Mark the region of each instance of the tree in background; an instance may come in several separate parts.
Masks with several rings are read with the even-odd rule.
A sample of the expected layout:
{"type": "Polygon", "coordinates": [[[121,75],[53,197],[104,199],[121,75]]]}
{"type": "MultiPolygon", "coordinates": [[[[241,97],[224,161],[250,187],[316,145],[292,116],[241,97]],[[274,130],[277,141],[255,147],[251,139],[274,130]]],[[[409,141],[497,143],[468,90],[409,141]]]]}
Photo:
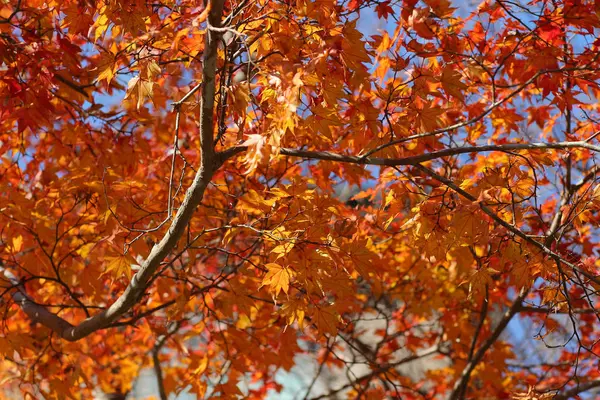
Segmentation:
{"type": "Polygon", "coordinates": [[[319,366],[301,398],[491,398],[571,398],[600,386],[597,343],[600,339],[598,233],[600,203],[598,153],[600,79],[599,2],[566,0],[488,1],[467,9],[447,0],[359,1],[259,0],[165,1],[67,0],[63,1],[13,0],[0,4],[0,245],[2,325],[0,329],[1,383],[4,392],[32,398],[88,398],[96,387],[123,398],[143,367],[155,368],[162,399],[185,390],[204,398],[262,398],[283,389],[279,376],[307,356],[319,366]],[[334,195],[340,182],[360,189],[349,202],[334,195]],[[345,379],[315,388],[320,375],[332,377],[331,371],[343,371],[345,379]],[[420,374],[410,374],[411,364],[433,359],[420,374]],[[367,33],[361,24],[381,26],[367,33]]]}

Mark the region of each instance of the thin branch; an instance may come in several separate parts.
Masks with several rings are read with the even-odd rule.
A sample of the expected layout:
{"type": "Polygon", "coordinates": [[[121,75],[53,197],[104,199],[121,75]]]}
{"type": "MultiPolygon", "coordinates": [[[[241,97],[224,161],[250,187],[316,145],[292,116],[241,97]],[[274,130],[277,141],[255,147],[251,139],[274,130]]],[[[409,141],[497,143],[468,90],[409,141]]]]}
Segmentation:
{"type": "Polygon", "coordinates": [[[453,389],[448,399],[451,400],[457,400],[463,398],[466,391],[471,374],[475,368],[482,360],[485,354],[489,349],[497,340],[508,324],[517,313],[523,301],[529,292],[525,287],[521,289],[519,294],[510,307],[505,313],[490,337],[484,342],[464,369],[459,380],[455,384],[453,389]]]}
{"type": "Polygon", "coordinates": [[[482,302],[480,319],[475,331],[472,342],[468,357],[468,361],[471,361],[473,358],[477,342],[482,329],[486,319],[488,311],[489,297],[489,290],[486,284],[485,291],[485,296],[482,302]]]}
{"type": "Polygon", "coordinates": [[[568,313],[575,314],[597,314],[598,310],[593,309],[589,308],[576,308],[565,311],[556,310],[549,308],[545,307],[541,307],[529,306],[522,305],[518,311],[521,312],[531,313],[554,314],[570,314],[568,313]]]}
{"type": "Polygon", "coordinates": [[[170,326],[166,334],[159,337],[154,346],[152,350],[153,366],[158,386],[160,398],[162,400],[168,400],[168,395],[166,391],[164,386],[164,382],[162,370],[160,363],[159,354],[162,348],[170,337],[177,332],[180,326],[180,321],[177,321],[170,326]]]}
{"type": "Polygon", "coordinates": [[[482,202],[478,201],[475,197],[459,187],[449,179],[442,176],[436,173],[430,169],[417,163],[416,167],[431,177],[447,186],[465,198],[473,202],[477,203],[482,211],[493,219],[497,223],[505,228],[516,236],[517,236],[534,246],[556,261],[561,263],[576,271],[592,281],[593,282],[600,285],[600,281],[599,277],[593,275],[574,264],[569,262],[546,246],[546,245],[535,240],[530,236],[526,234],[516,227],[505,221],[497,215],[487,206],[482,202]]]}
{"type": "Polygon", "coordinates": [[[540,71],[521,84],[513,91],[502,99],[493,103],[480,114],[470,119],[452,125],[428,132],[413,135],[395,140],[385,143],[366,153],[363,157],[367,157],[386,148],[402,143],[413,140],[426,137],[433,136],[467,126],[479,121],[503,104],[518,94],[544,74],[571,71],[583,71],[589,68],[590,62],[586,66],[571,68],[560,68],[540,71]]]}
{"type": "Polygon", "coordinates": [[[351,382],[337,389],[325,394],[312,398],[312,400],[319,400],[332,397],[341,392],[353,386],[353,384],[368,381],[389,370],[403,364],[410,362],[435,354],[439,353],[439,348],[436,346],[429,349],[425,350],[419,354],[408,356],[396,362],[384,365],[362,376],[358,377],[351,382]]]}
{"type": "MultiPolygon", "coordinates": [[[[347,155],[326,151],[315,151],[286,148],[280,148],[280,154],[294,157],[332,161],[364,165],[396,166],[415,165],[424,162],[444,157],[464,154],[497,151],[534,150],[547,150],[551,149],[560,150],[576,148],[583,148],[600,153],[600,146],[595,145],[582,141],[576,141],[572,142],[540,143],[517,143],[501,145],[487,145],[450,148],[423,154],[398,158],[387,158],[347,155]]],[[[231,157],[247,150],[246,146],[237,146],[225,150],[221,154],[231,157]]]]}
{"type": "Polygon", "coordinates": [[[553,400],[566,400],[571,399],[580,394],[586,391],[591,389],[600,387],[600,380],[595,380],[590,382],[579,384],[573,388],[565,391],[552,397],[553,400]]]}

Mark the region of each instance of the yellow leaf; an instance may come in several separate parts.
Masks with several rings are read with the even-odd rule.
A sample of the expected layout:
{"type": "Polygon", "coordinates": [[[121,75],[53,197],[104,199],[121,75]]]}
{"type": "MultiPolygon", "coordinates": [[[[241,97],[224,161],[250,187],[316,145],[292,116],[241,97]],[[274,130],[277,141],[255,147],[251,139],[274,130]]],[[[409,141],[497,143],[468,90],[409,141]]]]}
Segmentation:
{"type": "Polygon", "coordinates": [[[107,84],[110,84],[115,74],[117,66],[115,62],[114,56],[110,53],[102,53],[98,66],[98,81],[106,80],[107,84]]]}
{"type": "Polygon", "coordinates": [[[81,247],[76,250],[76,253],[79,255],[83,258],[87,258],[93,247],[97,244],[92,242],[81,246],[81,247]]]}
{"type": "Polygon", "coordinates": [[[300,329],[302,329],[304,324],[304,320],[306,309],[306,303],[300,299],[296,299],[283,303],[280,309],[280,313],[286,317],[286,325],[290,325],[297,321],[300,329]]]}
{"type": "Polygon", "coordinates": [[[290,241],[291,242],[286,242],[283,244],[277,246],[271,250],[271,254],[276,254],[277,256],[276,258],[278,259],[285,256],[288,253],[293,249],[294,245],[294,243],[290,241]]]}
{"type": "Polygon", "coordinates": [[[108,265],[106,268],[106,273],[111,272],[116,278],[120,278],[123,275],[127,276],[128,279],[130,279],[132,275],[131,265],[135,264],[135,260],[131,256],[127,255],[119,255],[115,257],[106,257],[105,260],[108,261],[108,265]]]}
{"type": "Polygon", "coordinates": [[[208,17],[211,7],[212,3],[210,2],[208,2],[205,8],[201,14],[193,21],[194,26],[198,26],[205,21],[208,17]]]}
{"type": "Polygon", "coordinates": [[[200,355],[196,353],[192,353],[189,357],[191,358],[191,362],[189,366],[189,370],[193,372],[194,375],[199,375],[205,372],[208,365],[208,358],[206,354],[200,355]]]}
{"type": "Polygon", "coordinates": [[[153,94],[153,87],[154,83],[150,81],[140,78],[140,76],[136,76],[129,81],[126,94],[124,99],[130,99],[138,101],[136,103],[137,110],[141,107],[143,103],[146,98],[152,98],[153,94]]]}
{"type": "Polygon", "coordinates": [[[96,41],[107,31],[110,21],[109,23],[108,16],[104,13],[105,11],[105,7],[104,7],[100,10],[100,14],[96,20],[94,24],[95,29],[94,40],[96,41]]]}
{"type": "Polygon", "coordinates": [[[205,397],[206,392],[207,388],[207,383],[198,379],[197,379],[192,382],[190,390],[191,392],[196,394],[197,398],[201,399],[205,397]]]}
{"type": "Polygon", "coordinates": [[[287,268],[274,263],[270,263],[266,265],[268,270],[267,274],[263,280],[261,286],[269,285],[270,291],[274,293],[276,297],[282,289],[287,295],[289,290],[290,279],[292,276],[292,272],[287,268]]]}
{"type": "Polygon", "coordinates": [[[14,252],[17,253],[21,251],[23,243],[23,238],[21,235],[17,235],[19,236],[13,237],[12,242],[12,247],[14,252]]]}
{"type": "Polygon", "coordinates": [[[150,79],[151,78],[161,74],[161,69],[157,63],[153,61],[152,61],[148,63],[147,68],[147,75],[150,79]]]}
{"type": "Polygon", "coordinates": [[[240,198],[239,206],[247,212],[257,213],[263,215],[269,212],[276,200],[272,199],[266,200],[263,196],[254,190],[250,189],[245,195],[240,198]]]}

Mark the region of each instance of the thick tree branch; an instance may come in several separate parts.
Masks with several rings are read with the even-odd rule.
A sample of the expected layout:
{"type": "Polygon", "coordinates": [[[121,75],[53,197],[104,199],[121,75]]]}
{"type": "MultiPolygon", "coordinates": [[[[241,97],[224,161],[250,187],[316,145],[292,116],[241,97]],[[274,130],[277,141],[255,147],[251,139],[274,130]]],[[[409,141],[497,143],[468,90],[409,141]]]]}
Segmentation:
{"type": "MultiPolygon", "coordinates": [[[[13,299],[32,320],[46,326],[66,340],[77,341],[100,329],[106,328],[130,310],[139,300],[147,288],[148,282],[168,254],[174,249],[178,242],[202,198],[207,187],[214,173],[220,166],[224,159],[216,154],[213,147],[213,114],[215,91],[216,61],[217,56],[218,34],[207,29],[206,46],[204,50],[203,71],[202,102],[200,115],[201,165],[176,214],[171,225],[162,240],[153,247],[150,253],[121,296],[104,311],[85,320],[78,325],[74,326],[59,316],[51,313],[46,307],[33,303],[10,271],[4,269],[4,274],[17,288],[13,295],[13,299]]],[[[211,26],[220,26],[224,0],[212,0],[208,21],[211,26]]]]}

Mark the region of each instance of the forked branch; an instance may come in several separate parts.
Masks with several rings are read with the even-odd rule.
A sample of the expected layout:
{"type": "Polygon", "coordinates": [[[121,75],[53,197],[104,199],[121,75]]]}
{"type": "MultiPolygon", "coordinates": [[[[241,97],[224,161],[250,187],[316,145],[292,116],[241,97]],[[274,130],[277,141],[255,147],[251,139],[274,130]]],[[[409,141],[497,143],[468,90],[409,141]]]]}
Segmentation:
{"type": "MultiPolygon", "coordinates": [[[[85,320],[77,325],[73,325],[59,316],[51,312],[44,306],[37,304],[28,296],[16,277],[9,271],[2,268],[5,276],[16,288],[12,298],[32,320],[47,327],[68,341],[77,341],[101,329],[108,327],[131,309],[140,299],[147,288],[149,281],[162,262],[177,244],[196,209],[202,200],[205,191],[215,172],[225,160],[214,151],[213,114],[214,105],[218,38],[219,33],[208,30],[205,45],[203,61],[203,76],[200,118],[201,164],[193,181],[167,232],[159,243],[155,244],[150,253],[119,298],[105,310],[85,320]]],[[[211,26],[220,27],[224,3],[224,0],[211,0],[208,22],[211,26]]]]}

